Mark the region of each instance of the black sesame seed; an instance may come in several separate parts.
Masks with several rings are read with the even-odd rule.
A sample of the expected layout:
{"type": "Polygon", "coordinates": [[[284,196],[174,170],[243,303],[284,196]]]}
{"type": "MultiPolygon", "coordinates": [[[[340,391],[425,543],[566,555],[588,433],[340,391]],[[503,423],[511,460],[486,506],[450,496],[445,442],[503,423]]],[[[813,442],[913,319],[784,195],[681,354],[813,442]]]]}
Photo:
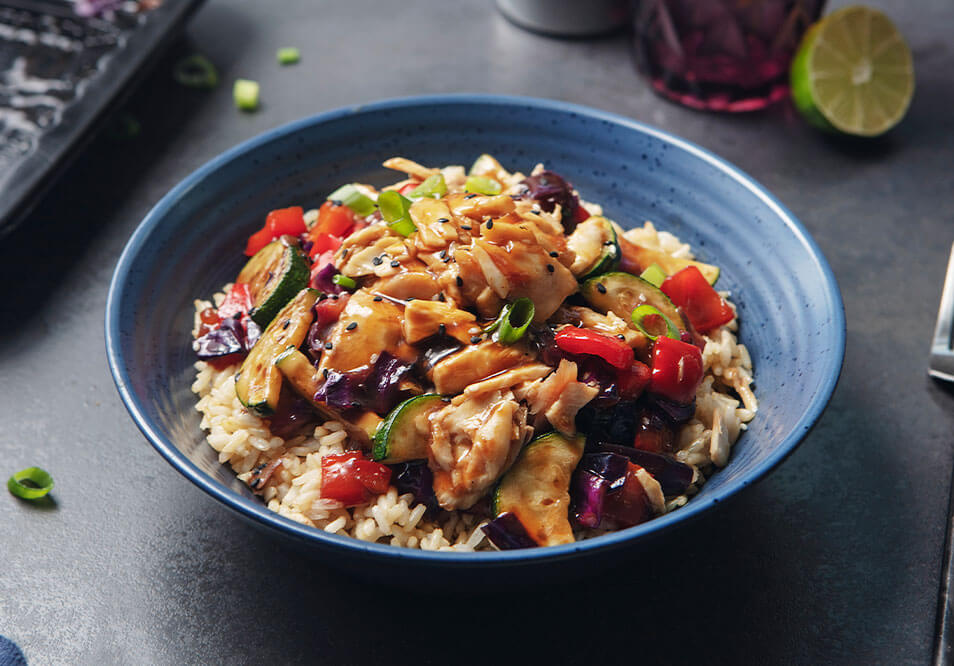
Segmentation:
{"type": "Polygon", "coordinates": [[[328,378],[329,374],[330,374],[328,369],[326,367],[323,371],[323,376],[326,380],[328,378]]]}
{"type": "Polygon", "coordinates": [[[317,299],[319,302],[324,300],[328,298],[328,295],[324,293],[321,293],[317,299]]]}
{"type": "Polygon", "coordinates": [[[346,248],[341,252],[341,256],[343,259],[347,257],[349,250],[350,249],[346,248]]]}
{"type": "Polygon", "coordinates": [[[482,337],[478,336],[474,336],[470,338],[471,343],[476,344],[480,342],[482,337]]]}
{"type": "Polygon", "coordinates": [[[397,260],[393,260],[390,262],[390,266],[395,268],[400,266],[400,262],[397,260]]]}
{"type": "Polygon", "coordinates": [[[471,225],[463,224],[464,225],[460,225],[460,229],[469,231],[472,229],[471,225]]]}
{"type": "Polygon", "coordinates": [[[472,193],[467,195],[463,198],[467,199],[471,199],[476,197],[478,195],[474,193],[472,193]]]}
{"type": "Polygon", "coordinates": [[[451,260],[452,262],[452,257],[447,257],[443,259],[443,263],[449,263],[451,260]]]}
{"type": "Polygon", "coordinates": [[[458,276],[456,278],[456,283],[458,287],[463,286],[463,281],[462,277],[458,276]]]}
{"type": "Polygon", "coordinates": [[[351,407],[356,408],[360,407],[361,406],[359,402],[355,401],[351,402],[351,407]]]}
{"type": "Polygon", "coordinates": [[[332,204],[335,207],[339,207],[343,205],[343,202],[339,200],[331,199],[333,200],[329,200],[332,204]]]}
{"type": "Polygon", "coordinates": [[[551,264],[547,264],[547,268],[548,272],[552,273],[555,271],[555,267],[551,264]]]}
{"type": "Polygon", "coordinates": [[[493,228],[493,220],[488,220],[486,224],[486,226],[488,230],[493,228]]]}
{"type": "Polygon", "coordinates": [[[555,258],[559,257],[559,253],[555,251],[550,251],[549,254],[549,256],[555,258]]]}
{"type": "Polygon", "coordinates": [[[606,294],[607,290],[605,286],[601,283],[597,283],[596,287],[598,291],[602,294],[606,294]]]}
{"type": "Polygon", "coordinates": [[[379,296],[375,296],[373,299],[374,302],[381,302],[383,299],[383,297],[379,296]]]}
{"type": "Polygon", "coordinates": [[[614,242],[612,241],[604,241],[603,245],[606,246],[610,246],[614,245],[614,242]]]}
{"type": "Polygon", "coordinates": [[[346,331],[351,331],[357,328],[358,325],[357,322],[350,322],[346,327],[346,331]]]}
{"type": "Polygon", "coordinates": [[[411,302],[415,300],[415,297],[408,297],[407,299],[406,297],[406,302],[411,302]]]}
{"type": "Polygon", "coordinates": [[[540,215],[542,214],[541,211],[537,210],[531,210],[532,213],[539,216],[540,215]]]}
{"type": "Polygon", "coordinates": [[[331,342],[327,342],[324,346],[326,350],[330,350],[334,347],[333,346],[331,342]]]}
{"type": "Polygon", "coordinates": [[[440,252],[439,257],[442,259],[446,258],[447,254],[447,250],[445,249],[440,252]]]}
{"type": "Polygon", "coordinates": [[[517,201],[522,199],[522,196],[518,194],[512,194],[510,195],[509,195],[512,200],[517,201]]]}
{"type": "Polygon", "coordinates": [[[289,327],[290,323],[290,320],[285,320],[282,325],[282,329],[285,330],[289,327]]]}
{"type": "Polygon", "coordinates": [[[449,218],[439,218],[437,221],[442,224],[447,223],[450,221],[449,218]]]}
{"type": "Polygon", "coordinates": [[[442,324],[439,325],[439,333],[442,335],[446,334],[446,325],[442,323],[442,324]]]}
{"type": "Polygon", "coordinates": [[[339,300],[339,294],[332,294],[330,297],[331,299],[336,301],[339,300]]]}
{"type": "Polygon", "coordinates": [[[376,266],[380,265],[384,262],[381,256],[377,256],[372,259],[372,264],[376,266]]]}
{"type": "Polygon", "coordinates": [[[442,302],[444,302],[446,301],[446,297],[443,292],[442,292],[438,294],[438,300],[442,302]]]}
{"type": "Polygon", "coordinates": [[[621,340],[624,341],[626,340],[625,335],[621,334],[618,334],[616,337],[621,340]]]}

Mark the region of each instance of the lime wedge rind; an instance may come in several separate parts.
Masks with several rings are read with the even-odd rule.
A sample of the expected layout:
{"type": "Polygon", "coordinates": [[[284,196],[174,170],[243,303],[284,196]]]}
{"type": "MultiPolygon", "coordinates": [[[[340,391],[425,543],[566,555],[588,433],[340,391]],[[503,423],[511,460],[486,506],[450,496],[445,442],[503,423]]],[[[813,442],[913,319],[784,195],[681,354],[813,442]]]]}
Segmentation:
{"type": "Polygon", "coordinates": [[[876,10],[855,6],[838,10],[812,26],[804,37],[791,66],[792,97],[796,107],[809,122],[822,128],[860,136],[877,136],[897,125],[906,113],[914,93],[914,73],[910,49],[888,17],[876,10]]]}

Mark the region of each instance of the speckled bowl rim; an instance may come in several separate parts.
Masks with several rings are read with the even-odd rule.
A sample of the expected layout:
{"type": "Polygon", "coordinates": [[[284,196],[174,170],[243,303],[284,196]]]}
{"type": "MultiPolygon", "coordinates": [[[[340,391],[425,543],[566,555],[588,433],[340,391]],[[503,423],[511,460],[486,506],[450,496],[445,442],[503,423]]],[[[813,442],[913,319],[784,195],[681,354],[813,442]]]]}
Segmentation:
{"type": "Polygon", "coordinates": [[[108,292],[105,319],[105,340],[109,366],[118,391],[136,425],[164,459],[200,489],[252,521],[306,544],[445,567],[457,564],[468,567],[529,564],[568,559],[586,553],[607,552],[659,534],[699,516],[759,480],[789,456],[821,416],[837,384],[843,364],[846,334],[844,306],[833,272],[810,234],[785,206],[747,174],[709,151],[681,138],[623,116],[571,103],[528,97],[475,94],[471,93],[406,97],[340,108],[295,121],[265,132],[230,149],[201,166],[172,189],[150,211],[128,241],[118,261],[108,292]],[[616,125],[662,141],[699,159],[737,183],[761,200],[795,236],[816,264],[831,311],[824,341],[832,350],[816,373],[822,379],[805,412],[765,459],[742,478],[708,495],[698,497],[679,509],[641,525],[571,544],[535,549],[477,552],[433,552],[365,542],[306,526],[272,512],[263,503],[241,496],[208,476],[167,438],[161,426],[148,416],[132,386],[120,345],[122,323],[118,317],[128,279],[140,253],[150,251],[144,241],[175,204],[206,178],[270,142],[316,125],[359,114],[369,114],[426,106],[471,104],[529,108],[582,116],[616,125]]]}

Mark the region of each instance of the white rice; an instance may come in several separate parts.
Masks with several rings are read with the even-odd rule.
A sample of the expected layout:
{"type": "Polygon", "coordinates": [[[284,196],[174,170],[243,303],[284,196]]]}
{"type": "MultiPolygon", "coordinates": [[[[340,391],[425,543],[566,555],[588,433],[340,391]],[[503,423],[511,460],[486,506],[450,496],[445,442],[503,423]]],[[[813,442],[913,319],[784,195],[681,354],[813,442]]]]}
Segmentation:
{"type": "MultiPolygon", "coordinates": [[[[230,465],[244,483],[252,482],[255,469],[281,458],[282,462],[260,491],[270,510],[303,524],[366,541],[427,550],[467,551],[492,549],[480,528],[484,522],[468,512],[439,512],[435,518],[425,517],[425,506],[415,505],[411,494],[399,495],[394,486],[367,505],[347,509],[335,501],[320,498],[322,456],[341,453],[350,447],[342,423],[330,421],[317,426],[310,433],[285,440],[270,433],[267,423],[246,411],[237,398],[233,381],[238,364],[219,370],[200,360],[195,365],[198,374],[191,388],[200,398],[195,408],[203,414],[201,424],[221,463],[230,465]]],[[[707,374],[697,392],[695,417],[677,434],[675,458],[694,467],[695,477],[686,494],[667,500],[667,512],[684,505],[716,467],[725,465],[729,450],[756,412],[758,404],[752,389],[752,364],[748,351],[736,339],[736,320],[709,333],[702,356],[707,374]]],[[[685,258],[692,258],[690,247],[648,222],[641,228],[626,232],[627,239],[685,258]]],[[[196,300],[196,325],[198,329],[198,313],[212,303],[196,300]]],[[[577,538],[587,538],[603,532],[589,530],[577,534],[577,538]]],[[[225,295],[220,293],[212,298],[218,307],[225,295]]]]}

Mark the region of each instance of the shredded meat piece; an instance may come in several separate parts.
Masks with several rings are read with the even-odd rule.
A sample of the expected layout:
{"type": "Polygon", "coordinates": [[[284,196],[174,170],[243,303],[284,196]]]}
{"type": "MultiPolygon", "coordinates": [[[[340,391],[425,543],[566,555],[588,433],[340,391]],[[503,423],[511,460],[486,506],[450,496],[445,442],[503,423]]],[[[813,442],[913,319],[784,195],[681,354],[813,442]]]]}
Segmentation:
{"type": "Polygon", "coordinates": [[[599,388],[577,381],[577,365],[563,358],[555,372],[544,378],[521,389],[517,396],[527,400],[531,413],[537,416],[537,424],[542,416],[557,430],[568,435],[576,434],[575,417],[579,410],[599,393],[599,388]]]}
{"type": "Polygon", "coordinates": [[[477,344],[467,346],[460,351],[436,363],[430,374],[430,379],[434,383],[436,391],[444,395],[454,395],[462,392],[470,385],[514,367],[534,360],[534,354],[527,348],[519,344],[510,346],[505,346],[489,340],[485,340],[477,344]]]}
{"type": "Polygon", "coordinates": [[[429,466],[434,476],[434,490],[439,505],[448,510],[471,508],[492,485],[513,463],[521,447],[533,431],[526,425],[527,409],[517,403],[512,392],[490,391],[474,396],[459,395],[449,405],[430,415],[431,439],[429,446],[429,466]]]}

